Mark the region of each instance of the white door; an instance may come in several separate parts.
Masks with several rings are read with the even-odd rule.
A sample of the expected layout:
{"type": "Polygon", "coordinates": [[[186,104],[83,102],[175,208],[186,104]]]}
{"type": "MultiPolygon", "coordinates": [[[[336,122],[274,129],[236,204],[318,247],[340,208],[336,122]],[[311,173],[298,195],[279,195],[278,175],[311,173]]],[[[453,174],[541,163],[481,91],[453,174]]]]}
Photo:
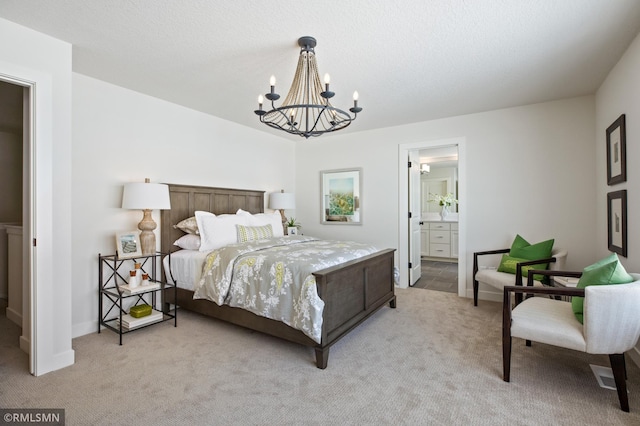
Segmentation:
{"type": "Polygon", "coordinates": [[[409,285],[413,285],[421,276],[421,201],[420,164],[419,151],[409,151],[408,173],[409,195],[409,260],[410,264],[409,271],[409,285]]]}

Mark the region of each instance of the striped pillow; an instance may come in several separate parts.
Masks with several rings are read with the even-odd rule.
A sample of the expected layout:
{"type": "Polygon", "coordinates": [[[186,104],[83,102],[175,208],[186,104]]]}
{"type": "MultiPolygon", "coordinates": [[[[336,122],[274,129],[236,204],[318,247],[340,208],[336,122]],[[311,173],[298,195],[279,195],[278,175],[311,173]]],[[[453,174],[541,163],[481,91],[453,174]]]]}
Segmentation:
{"type": "Polygon", "coordinates": [[[271,224],[266,225],[262,226],[248,226],[236,224],[237,234],[237,243],[243,243],[249,241],[268,239],[273,237],[273,229],[271,224]]]}

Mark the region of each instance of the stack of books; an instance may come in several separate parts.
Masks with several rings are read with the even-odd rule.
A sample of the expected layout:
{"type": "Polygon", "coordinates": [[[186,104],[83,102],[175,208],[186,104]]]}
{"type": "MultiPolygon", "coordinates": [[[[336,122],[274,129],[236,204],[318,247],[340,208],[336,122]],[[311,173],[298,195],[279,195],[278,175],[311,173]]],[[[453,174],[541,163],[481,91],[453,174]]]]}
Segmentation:
{"type": "MultiPolygon", "coordinates": [[[[122,316],[122,330],[130,330],[159,321],[163,320],[163,313],[158,311],[154,311],[149,315],[138,318],[135,318],[128,314],[122,316]]],[[[119,325],[119,319],[117,319],[115,324],[119,325]]]]}
{"type": "Polygon", "coordinates": [[[147,285],[140,285],[132,289],[128,284],[119,285],[119,289],[125,294],[128,295],[142,293],[142,292],[160,289],[160,283],[151,283],[147,285]]]}

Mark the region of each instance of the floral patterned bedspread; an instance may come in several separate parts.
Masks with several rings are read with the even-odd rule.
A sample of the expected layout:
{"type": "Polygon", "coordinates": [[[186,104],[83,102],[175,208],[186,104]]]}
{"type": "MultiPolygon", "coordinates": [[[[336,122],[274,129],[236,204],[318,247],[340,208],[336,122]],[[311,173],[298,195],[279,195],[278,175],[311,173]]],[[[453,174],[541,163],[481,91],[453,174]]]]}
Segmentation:
{"type": "Polygon", "coordinates": [[[194,299],[208,299],[220,305],[225,304],[250,311],[258,315],[279,321],[301,331],[318,343],[321,341],[323,302],[318,295],[313,272],[376,252],[377,248],[363,243],[321,240],[305,236],[290,236],[230,245],[213,251],[208,255],[203,270],[202,277],[194,292],[194,299]]]}

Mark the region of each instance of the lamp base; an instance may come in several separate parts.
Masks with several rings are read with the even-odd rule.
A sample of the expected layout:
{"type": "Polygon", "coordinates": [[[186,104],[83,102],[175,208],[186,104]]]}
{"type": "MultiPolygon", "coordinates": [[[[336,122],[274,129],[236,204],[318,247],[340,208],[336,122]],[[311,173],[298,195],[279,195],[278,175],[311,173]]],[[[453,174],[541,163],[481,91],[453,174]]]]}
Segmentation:
{"type": "Polygon", "coordinates": [[[284,235],[288,235],[286,223],[287,221],[286,215],[285,217],[284,209],[279,209],[280,215],[281,213],[282,224],[284,235]]]}
{"type": "Polygon", "coordinates": [[[152,210],[146,209],[142,211],[144,213],[142,221],[138,225],[138,227],[141,231],[140,238],[141,250],[143,255],[150,255],[155,254],[156,250],[156,239],[155,234],[153,231],[157,226],[151,215],[152,210]]]}

